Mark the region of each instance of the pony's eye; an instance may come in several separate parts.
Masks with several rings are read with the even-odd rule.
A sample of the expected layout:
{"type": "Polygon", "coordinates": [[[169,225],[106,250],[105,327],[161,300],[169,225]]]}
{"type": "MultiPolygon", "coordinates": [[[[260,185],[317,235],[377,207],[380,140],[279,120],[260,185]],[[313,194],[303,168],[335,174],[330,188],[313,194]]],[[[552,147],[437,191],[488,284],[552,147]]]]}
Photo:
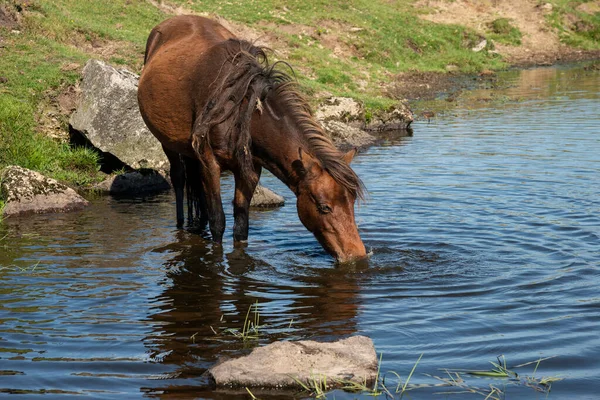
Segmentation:
{"type": "Polygon", "coordinates": [[[323,204],[317,204],[317,208],[320,214],[327,214],[332,212],[332,208],[327,205],[323,204]]]}

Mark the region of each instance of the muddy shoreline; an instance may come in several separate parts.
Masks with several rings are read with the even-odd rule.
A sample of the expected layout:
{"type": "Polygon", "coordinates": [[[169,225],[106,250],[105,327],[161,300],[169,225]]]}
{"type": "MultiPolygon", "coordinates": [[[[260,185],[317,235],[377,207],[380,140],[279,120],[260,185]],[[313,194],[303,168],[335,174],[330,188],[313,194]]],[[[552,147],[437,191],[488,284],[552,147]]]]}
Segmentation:
{"type": "MultiPolygon", "coordinates": [[[[451,99],[458,92],[471,89],[481,83],[489,82],[493,83],[498,71],[485,70],[477,74],[466,74],[451,72],[411,72],[399,74],[387,89],[387,93],[394,98],[408,100],[411,105],[416,101],[429,100],[444,95],[451,99]]],[[[581,63],[585,62],[600,63],[600,51],[583,51],[565,48],[565,51],[550,57],[545,55],[509,65],[507,70],[557,66],[581,63]]]]}

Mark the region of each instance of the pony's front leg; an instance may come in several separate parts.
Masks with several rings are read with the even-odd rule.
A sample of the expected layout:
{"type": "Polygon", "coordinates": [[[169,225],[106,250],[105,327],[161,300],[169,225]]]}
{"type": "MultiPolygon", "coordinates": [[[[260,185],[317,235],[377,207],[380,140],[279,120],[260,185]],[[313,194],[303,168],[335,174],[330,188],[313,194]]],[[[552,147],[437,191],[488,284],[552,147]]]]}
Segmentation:
{"type": "Polygon", "coordinates": [[[184,213],[183,204],[185,181],[185,171],[183,163],[179,154],[168,149],[163,145],[163,149],[170,163],[170,173],[171,183],[175,192],[176,200],[176,209],[177,227],[182,228],[184,224],[184,213]]]}
{"type": "Polygon", "coordinates": [[[221,244],[225,226],[225,215],[223,210],[220,189],[220,180],[221,168],[211,150],[205,149],[202,154],[202,165],[200,168],[200,175],[206,203],[206,209],[208,216],[209,225],[213,241],[221,244]]]}
{"type": "Polygon", "coordinates": [[[249,220],[249,209],[251,200],[257,185],[260,178],[261,170],[260,166],[255,165],[256,176],[251,179],[243,179],[239,172],[235,172],[235,193],[233,201],[234,213],[234,242],[244,242],[248,240],[249,220]]]}

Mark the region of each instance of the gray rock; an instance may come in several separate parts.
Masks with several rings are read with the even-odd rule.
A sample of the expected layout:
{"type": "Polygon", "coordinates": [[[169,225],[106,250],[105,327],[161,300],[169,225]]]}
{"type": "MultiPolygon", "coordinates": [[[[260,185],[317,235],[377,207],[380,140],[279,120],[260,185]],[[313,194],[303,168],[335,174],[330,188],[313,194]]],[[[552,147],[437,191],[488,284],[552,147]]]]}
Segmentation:
{"type": "Polygon", "coordinates": [[[72,189],[60,183],[53,179],[46,177],[39,173],[17,166],[9,166],[2,171],[0,188],[2,195],[6,202],[3,213],[4,218],[9,217],[41,213],[64,212],[82,209],[90,203],[80,196],[72,189]]]}
{"type": "Polygon", "coordinates": [[[171,186],[167,177],[164,173],[152,170],[134,171],[112,176],[92,188],[101,192],[116,195],[134,195],[150,193],[155,193],[163,191],[170,190],[171,186]]]}
{"type": "Polygon", "coordinates": [[[71,115],[70,124],[73,129],[86,137],[92,145],[104,152],[110,153],[127,165],[135,169],[141,168],[168,169],[170,166],[159,142],[147,128],[138,109],[137,95],[138,75],[123,69],[118,70],[100,60],[89,60],[83,70],[83,78],[80,86],[81,94],[76,111],[71,115]]]}
{"type": "Polygon", "coordinates": [[[283,197],[269,189],[260,185],[257,185],[252,198],[250,205],[251,207],[262,208],[271,208],[280,207],[284,205],[285,201],[283,197]]]}
{"type": "Polygon", "coordinates": [[[471,49],[474,52],[479,52],[484,49],[487,45],[488,43],[486,39],[482,39],[476,46],[471,49]]]}
{"type": "Polygon", "coordinates": [[[373,382],[377,374],[378,360],[372,340],[364,336],[354,336],[346,339],[330,343],[323,343],[312,341],[284,342],[277,342],[254,349],[250,355],[236,359],[225,361],[211,368],[208,372],[218,387],[228,386],[281,388],[300,387],[298,381],[305,383],[326,377],[327,383],[333,386],[340,384],[339,380],[367,383],[373,382]]]}

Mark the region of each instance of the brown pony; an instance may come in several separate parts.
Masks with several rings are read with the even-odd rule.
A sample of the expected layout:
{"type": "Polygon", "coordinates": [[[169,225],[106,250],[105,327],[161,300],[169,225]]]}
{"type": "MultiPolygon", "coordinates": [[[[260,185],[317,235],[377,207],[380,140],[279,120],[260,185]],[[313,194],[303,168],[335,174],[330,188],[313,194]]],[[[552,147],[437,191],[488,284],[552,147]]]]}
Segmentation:
{"type": "Polygon", "coordinates": [[[365,248],[358,233],[354,215],[354,203],[363,193],[362,182],[348,165],[356,151],[344,155],[337,150],[314,119],[308,106],[288,75],[270,65],[263,49],[239,39],[215,21],[197,16],[178,16],[165,21],[152,30],[147,42],[144,69],[139,83],[138,98],[141,113],[149,129],[160,141],[171,164],[171,178],[175,190],[178,227],[183,224],[183,197],[187,176],[188,200],[188,217],[193,218],[193,208],[203,224],[208,221],[213,240],[220,244],[226,223],[220,193],[220,175],[222,170],[231,170],[235,176],[234,215],[234,242],[246,241],[248,236],[248,214],[249,204],[263,167],[267,168],[296,194],[298,215],[305,227],[314,234],[326,251],[342,262],[366,256],[365,248]]]}

